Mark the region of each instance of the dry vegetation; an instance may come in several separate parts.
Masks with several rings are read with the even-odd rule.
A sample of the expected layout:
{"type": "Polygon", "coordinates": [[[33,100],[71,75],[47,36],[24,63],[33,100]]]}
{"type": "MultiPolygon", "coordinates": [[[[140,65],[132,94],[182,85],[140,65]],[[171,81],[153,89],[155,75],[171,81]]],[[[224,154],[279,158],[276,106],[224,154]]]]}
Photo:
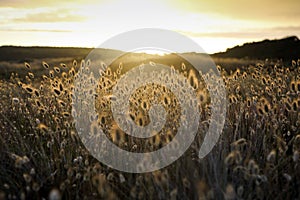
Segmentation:
{"type": "MultiPolygon", "coordinates": [[[[300,199],[300,162],[299,158],[300,146],[300,62],[293,61],[290,66],[284,66],[279,63],[260,63],[229,72],[217,66],[226,85],[228,104],[225,126],[221,137],[212,152],[204,160],[199,160],[197,156],[210,114],[210,98],[202,79],[193,75],[196,71],[183,67],[185,65],[175,66],[178,71],[188,78],[201,102],[199,106],[201,113],[199,132],[195,141],[184,155],[170,166],[151,173],[137,174],[124,173],[110,168],[100,163],[90,155],[81,142],[75,129],[75,122],[72,116],[73,82],[81,63],[74,62],[69,65],[61,64],[58,68],[43,62],[45,73],[35,73],[32,64],[25,63],[26,77],[13,73],[9,81],[0,81],[0,199],[33,199],[48,198],[52,200],[61,198],[70,199],[218,199],[300,199]]],[[[120,147],[132,151],[149,151],[162,146],[173,138],[172,124],[176,127],[176,114],[180,113],[176,98],[168,89],[155,85],[147,85],[144,90],[154,90],[162,96],[156,101],[161,101],[168,112],[169,122],[163,130],[171,135],[161,134],[146,141],[137,141],[128,137],[124,133],[113,126],[113,119],[109,109],[110,101],[106,97],[110,95],[111,89],[123,72],[121,67],[110,69],[103,73],[103,79],[99,81],[97,93],[98,125],[105,129],[107,136],[120,147]]],[[[131,116],[136,123],[142,126],[148,123],[147,112],[149,108],[147,103],[134,103],[146,101],[141,91],[137,91],[131,98],[131,116]]]]}

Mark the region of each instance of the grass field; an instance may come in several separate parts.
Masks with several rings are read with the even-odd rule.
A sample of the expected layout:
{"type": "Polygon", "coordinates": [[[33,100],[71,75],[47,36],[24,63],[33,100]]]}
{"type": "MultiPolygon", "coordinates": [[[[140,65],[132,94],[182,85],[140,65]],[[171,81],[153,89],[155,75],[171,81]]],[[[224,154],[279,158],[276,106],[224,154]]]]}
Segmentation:
{"type": "MultiPolygon", "coordinates": [[[[35,61],[15,66],[14,73],[7,77],[10,63],[5,67],[8,71],[0,82],[0,199],[40,199],[44,198],[55,199],[220,199],[300,199],[300,113],[300,61],[290,61],[288,65],[268,61],[252,64],[242,62],[240,67],[235,66],[230,69],[218,66],[221,75],[226,86],[228,105],[225,125],[221,137],[211,153],[202,160],[198,159],[198,151],[208,126],[207,121],[211,116],[210,96],[202,79],[194,75],[196,71],[179,63],[173,63],[169,60],[169,65],[174,65],[176,70],[187,78],[201,102],[199,106],[201,112],[199,132],[194,142],[185,154],[175,162],[167,167],[151,173],[137,174],[124,173],[105,166],[92,157],[78,137],[72,113],[72,99],[74,78],[82,63],[70,57],[62,65],[60,60],[49,60],[48,63],[35,61]]],[[[104,129],[107,136],[117,145],[130,151],[149,151],[162,146],[169,142],[176,133],[172,131],[172,123],[176,127],[176,111],[181,109],[179,105],[170,103],[176,101],[171,92],[158,86],[155,91],[165,94],[169,100],[165,103],[168,108],[169,122],[163,130],[171,135],[161,134],[146,141],[137,141],[125,135],[122,131],[115,127],[110,110],[110,103],[105,97],[111,93],[111,88],[125,71],[131,67],[129,62],[121,67],[112,67],[105,71],[103,81],[99,81],[98,99],[96,107],[99,111],[97,124],[104,129]]],[[[141,97],[138,92],[131,98],[131,117],[141,127],[148,123],[147,109],[133,102],[141,97]]],[[[151,89],[154,85],[147,85],[151,89]]]]}

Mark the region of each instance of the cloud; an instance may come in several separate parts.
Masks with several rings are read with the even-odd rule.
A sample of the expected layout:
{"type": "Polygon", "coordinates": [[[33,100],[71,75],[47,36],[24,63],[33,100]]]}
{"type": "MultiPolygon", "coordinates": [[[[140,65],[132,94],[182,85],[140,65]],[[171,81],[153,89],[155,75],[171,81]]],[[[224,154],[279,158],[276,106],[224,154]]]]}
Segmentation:
{"type": "Polygon", "coordinates": [[[42,1],[34,0],[30,0],[26,1],[22,0],[1,0],[0,3],[0,7],[6,7],[23,8],[32,8],[44,6],[54,5],[55,3],[55,1],[48,1],[40,0],[42,1]]]}
{"type": "Polygon", "coordinates": [[[29,13],[22,17],[13,18],[12,21],[15,22],[20,22],[39,23],[44,23],[63,22],[76,22],[83,21],[86,19],[85,17],[81,15],[77,15],[70,12],[69,10],[65,9],[58,9],[60,10],[48,11],[33,13],[29,13]]]}
{"type": "Polygon", "coordinates": [[[300,26],[286,26],[282,27],[274,27],[269,30],[280,31],[295,31],[300,32],[300,26]]]}
{"type": "Polygon", "coordinates": [[[88,4],[105,1],[106,0],[75,0],[71,1],[65,0],[1,0],[0,3],[0,7],[4,7],[23,8],[31,8],[50,7],[55,7],[63,5],[69,5],[84,4],[88,4]]]}
{"type": "Polygon", "coordinates": [[[70,30],[64,30],[58,29],[60,30],[52,29],[19,29],[13,28],[15,29],[9,28],[0,28],[0,32],[55,32],[60,33],[73,32],[70,30]]]}
{"type": "Polygon", "coordinates": [[[300,16],[299,8],[300,6],[300,0],[288,0],[284,1],[280,0],[241,0],[212,0],[208,1],[202,0],[188,0],[190,1],[182,0],[168,0],[170,5],[174,6],[181,10],[186,10],[187,12],[202,13],[214,13],[223,16],[231,17],[232,19],[247,20],[263,21],[267,21],[272,23],[278,21],[285,21],[291,23],[299,24],[300,16]]]}
{"type": "Polygon", "coordinates": [[[262,38],[266,38],[283,37],[288,36],[295,35],[299,37],[300,35],[300,26],[283,26],[281,27],[274,27],[262,29],[258,28],[245,30],[234,31],[228,32],[230,31],[218,32],[199,32],[183,31],[179,30],[177,31],[181,33],[192,37],[204,38],[206,37],[213,38],[240,38],[245,39],[262,38]]]}

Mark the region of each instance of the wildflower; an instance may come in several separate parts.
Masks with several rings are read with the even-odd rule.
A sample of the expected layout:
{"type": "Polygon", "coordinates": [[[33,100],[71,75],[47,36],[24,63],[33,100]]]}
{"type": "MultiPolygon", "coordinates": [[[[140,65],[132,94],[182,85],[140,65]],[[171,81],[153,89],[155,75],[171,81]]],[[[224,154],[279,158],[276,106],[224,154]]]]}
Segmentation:
{"type": "Polygon", "coordinates": [[[240,139],[236,141],[231,144],[233,146],[243,146],[247,144],[247,142],[245,138],[240,138],[240,139]]]}
{"type": "Polygon", "coordinates": [[[48,199],[51,200],[61,200],[62,197],[60,191],[57,189],[55,188],[51,190],[48,196],[48,199]]]}
{"type": "Polygon", "coordinates": [[[29,63],[25,62],[24,64],[27,69],[31,69],[31,67],[29,63]]]}
{"type": "Polygon", "coordinates": [[[38,183],[34,182],[32,185],[32,187],[33,191],[38,192],[40,189],[40,185],[38,183]]]}
{"type": "Polygon", "coordinates": [[[119,173],[119,179],[120,183],[121,183],[125,182],[125,178],[123,174],[121,173],[119,173]]]}
{"type": "Polygon", "coordinates": [[[43,61],[42,64],[44,68],[49,69],[49,65],[47,63],[43,61]]]}
{"type": "Polygon", "coordinates": [[[15,97],[13,99],[12,97],[12,101],[14,104],[18,104],[20,102],[19,98],[15,97]]]}
{"type": "Polygon", "coordinates": [[[232,151],[225,159],[225,164],[228,166],[233,165],[235,163],[237,164],[241,162],[242,160],[242,159],[241,155],[239,151],[232,151]]]}
{"type": "Polygon", "coordinates": [[[251,159],[248,164],[248,169],[251,174],[257,175],[259,172],[259,168],[255,161],[251,159]]]}
{"type": "Polygon", "coordinates": [[[224,196],[225,200],[233,200],[237,197],[236,196],[235,190],[232,184],[228,184],[226,187],[226,188],[224,196]]]}
{"type": "Polygon", "coordinates": [[[32,179],[30,175],[26,173],[25,174],[24,172],[23,177],[26,183],[30,183],[32,179]]]}
{"type": "Polygon", "coordinates": [[[25,86],[24,88],[28,93],[32,93],[34,91],[32,87],[30,86],[25,86]]]}
{"type": "Polygon", "coordinates": [[[292,179],[292,178],[289,174],[285,173],[284,172],[283,176],[289,183],[292,179]]]}
{"type": "Polygon", "coordinates": [[[29,71],[28,75],[30,79],[34,79],[34,74],[30,72],[29,71]]]}
{"type": "Polygon", "coordinates": [[[54,71],[57,73],[60,73],[60,68],[58,67],[54,67],[54,71]]]}
{"type": "MultiPolygon", "coordinates": [[[[67,66],[66,64],[62,63],[60,63],[60,66],[64,68],[68,67],[67,66]]],[[[73,63],[74,63],[74,62],[73,61],[73,63]]],[[[76,61],[76,63],[77,63],[77,62],[76,61]]]]}
{"type": "Polygon", "coordinates": [[[39,123],[37,127],[39,130],[43,132],[47,132],[48,131],[48,127],[44,124],[43,123],[39,123]]]}
{"type": "Polygon", "coordinates": [[[242,196],[244,192],[244,187],[242,185],[238,187],[237,190],[237,194],[239,197],[243,197],[242,196]]]}
{"type": "Polygon", "coordinates": [[[274,163],[276,158],[276,152],[277,151],[273,150],[268,154],[267,159],[267,161],[271,163],[274,163]]]}

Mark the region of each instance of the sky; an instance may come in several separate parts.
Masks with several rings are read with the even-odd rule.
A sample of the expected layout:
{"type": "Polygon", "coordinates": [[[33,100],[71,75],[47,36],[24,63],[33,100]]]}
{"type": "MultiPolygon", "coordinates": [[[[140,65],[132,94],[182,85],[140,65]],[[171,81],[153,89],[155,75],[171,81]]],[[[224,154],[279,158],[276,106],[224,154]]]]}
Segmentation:
{"type": "Polygon", "coordinates": [[[248,42],[259,41],[265,39],[277,39],[294,35],[300,37],[300,0],[294,0],[214,0],[75,0],[71,1],[61,0],[0,0],[0,45],[37,46],[61,46],[84,47],[96,47],[106,40],[120,33],[140,28],[161,28],[175,31],[189,37],[196,42],[208,53],[224,51],[228,48],[248,42]]]}

